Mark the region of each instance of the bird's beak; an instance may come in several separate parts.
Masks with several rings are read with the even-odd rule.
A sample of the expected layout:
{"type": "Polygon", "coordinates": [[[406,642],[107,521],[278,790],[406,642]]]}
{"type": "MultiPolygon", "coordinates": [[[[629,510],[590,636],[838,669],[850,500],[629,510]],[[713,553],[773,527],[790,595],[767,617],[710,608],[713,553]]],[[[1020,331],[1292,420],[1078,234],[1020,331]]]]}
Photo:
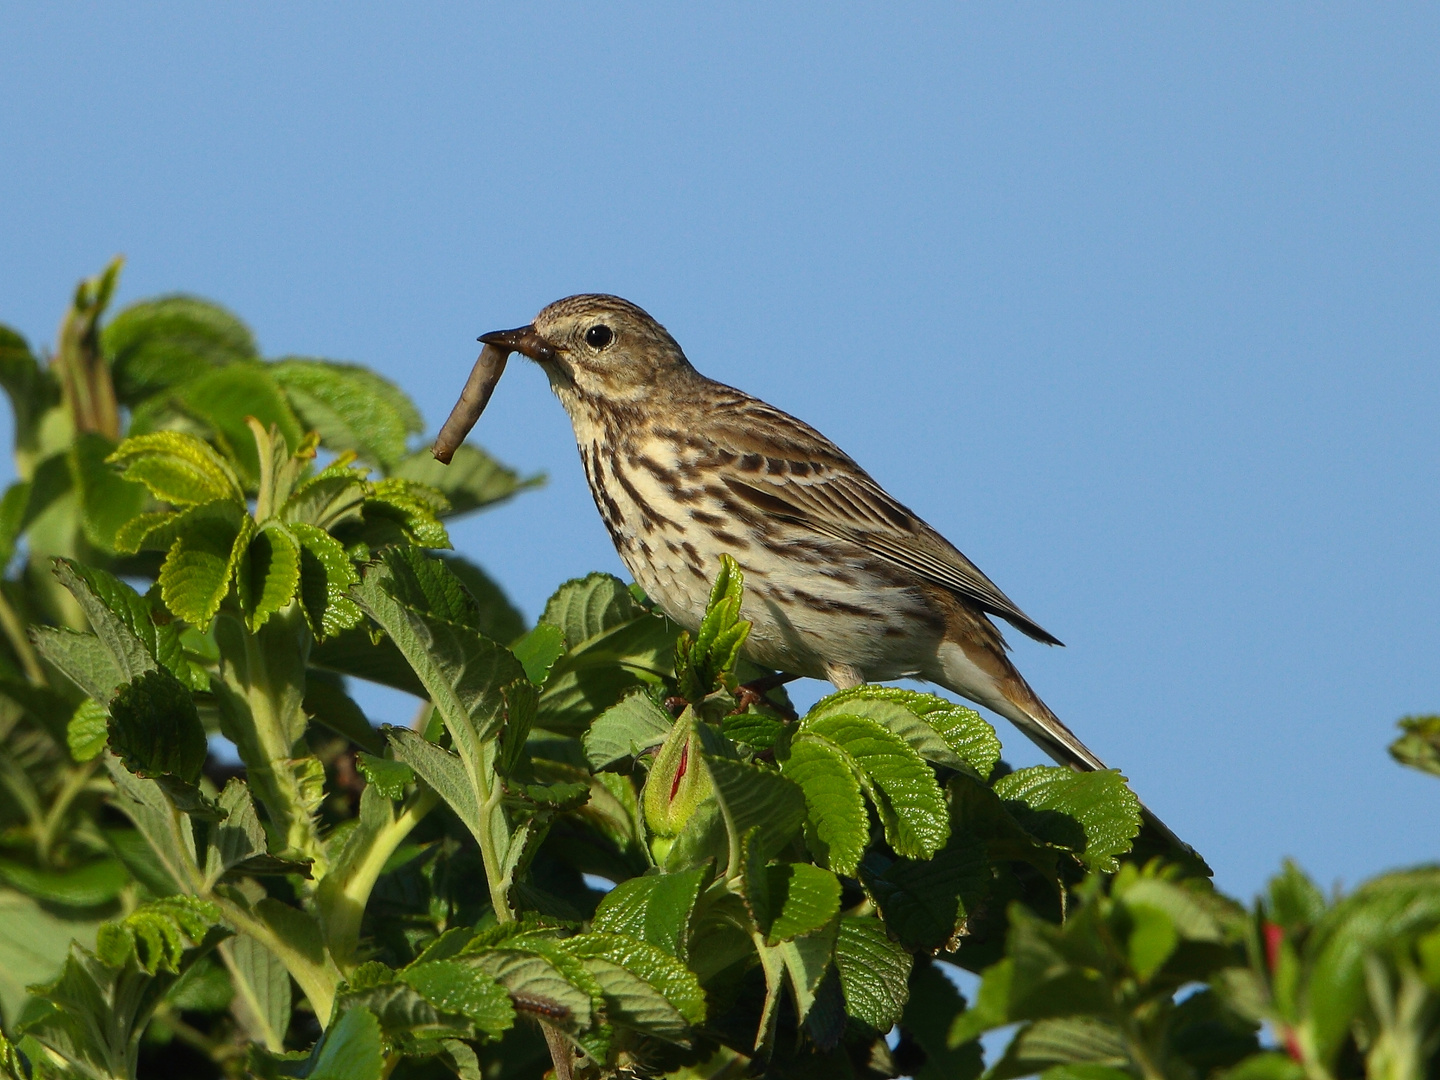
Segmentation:
{"type": "Polygon", "coordinates": [[[532,324],[512,330],[490,332],[479,336],[478,340],[486,344],[522,354],[541,363],[554,362],[557,358],[556,348],[538,333],[532,324]]]}

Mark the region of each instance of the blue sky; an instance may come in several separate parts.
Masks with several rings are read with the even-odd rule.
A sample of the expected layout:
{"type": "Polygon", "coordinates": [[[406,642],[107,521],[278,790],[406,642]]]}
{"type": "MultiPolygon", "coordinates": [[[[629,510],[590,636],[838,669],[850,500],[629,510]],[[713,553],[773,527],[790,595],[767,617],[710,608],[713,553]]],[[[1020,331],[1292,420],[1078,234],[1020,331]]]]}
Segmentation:
{"type": "MultiPolygon", "coordinates": [[[[128,257],[120,301],[179,289],[218,299],[250,321],[267,353],[320,355],[370,363],[405,386],[437,428],[474,360],[476,333],[526,323],[543,304],[574,291],[612,291],[637,301],[670,328],[702,371],[764,397],[820,427],[963,550],[1068,648],[1051,650],[1011,633],[1018,663],[1053,708],[1214,864],[1221,887],[1249,896],[1289,854],[1326,885],[1436,857],[1439,785],[1391,764],[1384,750],[1400,714],[1440,710],[1439,176],[1437,11],[1414,5],[734,5],[699,15],[672,5],[131,5],[10,7],[0,96],[0,319],[48,345],[73,282],[121,251],[128,257]]],[[[590,502],[564,415],[534,368],[513,363],[475,437],[507,461],[551,476],[546,489],[454,529],[456,546],[491,569],[532,616],[565,577],[620,566],[590,502]]],[[[1002,721],[1007,758],[1025,765],[1039,756],[1002,721]]]]}

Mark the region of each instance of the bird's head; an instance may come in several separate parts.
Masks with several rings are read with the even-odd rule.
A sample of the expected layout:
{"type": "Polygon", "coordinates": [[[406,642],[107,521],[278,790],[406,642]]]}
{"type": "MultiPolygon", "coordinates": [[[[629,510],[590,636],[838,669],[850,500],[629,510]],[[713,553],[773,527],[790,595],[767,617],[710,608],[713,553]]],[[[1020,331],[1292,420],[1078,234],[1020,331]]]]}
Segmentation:
{"type": "Polygon", "coordinates": [[[693,369],[671,335],[641,308],[618,297],[601,294],[585,294],[564,298],[544,308],[530,326],[484,334],[479,341],[518,352],[539,363],[567,408],[588,400],[639,403],[669,379],[693,374],[693,369]]]}

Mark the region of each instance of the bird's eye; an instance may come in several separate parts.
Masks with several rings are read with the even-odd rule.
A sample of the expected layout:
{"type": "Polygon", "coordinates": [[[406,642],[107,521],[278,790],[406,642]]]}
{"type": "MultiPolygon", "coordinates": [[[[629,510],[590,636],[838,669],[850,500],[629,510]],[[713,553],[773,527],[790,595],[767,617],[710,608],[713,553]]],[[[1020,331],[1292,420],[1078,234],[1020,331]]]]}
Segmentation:
{"type": "Polygon", "coordinates": [[[602,349],[611,344],[615,335],[609,327],[603,324],[598,324],[589,328],[585,334],[585,341],[594,348],[602,349]]]}

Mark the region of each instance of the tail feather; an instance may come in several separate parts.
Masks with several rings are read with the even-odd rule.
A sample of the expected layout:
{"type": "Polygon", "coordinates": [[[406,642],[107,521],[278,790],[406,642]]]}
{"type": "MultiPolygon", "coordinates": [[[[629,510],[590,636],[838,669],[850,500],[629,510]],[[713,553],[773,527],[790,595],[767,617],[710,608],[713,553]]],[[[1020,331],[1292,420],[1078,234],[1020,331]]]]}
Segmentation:
{"type": "MultiPolygon", "coordinates": [[[[979,660],[957,642],[946,641],[939,651],[942,678],[934,679],[945,687],[1002,715],[1059,764],[1080,772],[1104,770],[1106,766],[1043,702],[1004,655],[994,650],[977,651],[979,660]]],[[[1211,870],[1193,847],[1182,840],[1142,802],[1142,822],[1162,840],[1162,853],[1191,862],[1209,877],[1211,870]]]]}

